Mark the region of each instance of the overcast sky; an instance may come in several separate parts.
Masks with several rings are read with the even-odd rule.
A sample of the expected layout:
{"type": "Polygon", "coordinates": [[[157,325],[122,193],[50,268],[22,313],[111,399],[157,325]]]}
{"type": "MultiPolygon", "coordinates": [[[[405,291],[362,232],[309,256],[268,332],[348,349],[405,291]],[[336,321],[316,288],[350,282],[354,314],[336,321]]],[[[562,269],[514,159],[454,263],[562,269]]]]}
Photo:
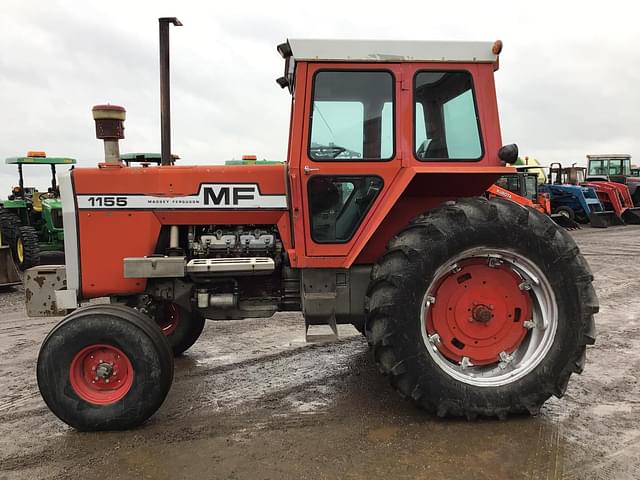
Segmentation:
{"type": "MultiPolygon", "coordinates": [[[[102,157],[102,146],[95,136],[90,106],[107,102],[127,108],[126,135],[120,151],[160,151],[157,17],[177,16],[185,26],[171,29],[173,151],[181,156],[181,164],[220,163],[248,152],[269,159],[286,159],[290,98],[273,80],[282,74],[283,62],[274,47],[288,37],[438,40],[503,40],[504,47],[496,80],[504,143],[518,143],[521,153],[536,157],[542,162],[585,163],[586,153],[631,153],[640,164],[640,30],[634,2],[518,2],[458,1],[350,2],[346,0],[296,1],[178,1],[1,0],[0,31],[0,158],[22,155],[29,149],[44,149],[49,156],[72,156],[82,165],[95,165],[102,157]]],[[[15,166],[0,165],[0,199],[5,197],[16,176],[15,166]]],[[[47,183],[40,174],[36,182],[26,182],[43,187],[47,183]]],[[[34,166],[25,175],[36,178],[34,166]]]]}

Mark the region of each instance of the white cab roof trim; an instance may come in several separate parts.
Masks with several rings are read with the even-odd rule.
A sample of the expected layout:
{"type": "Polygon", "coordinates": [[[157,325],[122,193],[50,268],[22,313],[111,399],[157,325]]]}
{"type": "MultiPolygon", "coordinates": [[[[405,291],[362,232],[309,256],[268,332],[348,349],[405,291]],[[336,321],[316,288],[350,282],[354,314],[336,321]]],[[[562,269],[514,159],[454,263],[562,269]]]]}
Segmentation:
{"type": "Polygon", "coordinates": [[[588,159],[605,159],[603,160],[611,159],[615,160],[616,159],[630,159],[632,155],[628,154],[592,154],[587,156],[588,159]]]}
{"type": "Polygon", "coordinates": [[[292,57],[298,61],[347,61],[414,62],[418,61],[431,62],[471,62],[492,63],[497,61],[498,56],[492,52],[493,42],[433,41],[353,40],[321,39],[288,39],[293,54],[292,57]]]}

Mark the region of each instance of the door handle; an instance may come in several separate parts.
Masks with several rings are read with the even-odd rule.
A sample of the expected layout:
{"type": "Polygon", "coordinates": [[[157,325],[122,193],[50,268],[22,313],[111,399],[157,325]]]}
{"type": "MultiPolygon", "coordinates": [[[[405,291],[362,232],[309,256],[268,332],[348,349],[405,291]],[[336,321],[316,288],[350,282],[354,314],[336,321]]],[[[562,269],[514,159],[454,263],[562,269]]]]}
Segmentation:
{"type": "Polygon", "coordinates": [[[309,175],[312,171],[313,172],[321,170],[318,168],[314,168],[310,167],[307,165],[305,165],[303,169],[303,171],[305,175],[309,175]]]}

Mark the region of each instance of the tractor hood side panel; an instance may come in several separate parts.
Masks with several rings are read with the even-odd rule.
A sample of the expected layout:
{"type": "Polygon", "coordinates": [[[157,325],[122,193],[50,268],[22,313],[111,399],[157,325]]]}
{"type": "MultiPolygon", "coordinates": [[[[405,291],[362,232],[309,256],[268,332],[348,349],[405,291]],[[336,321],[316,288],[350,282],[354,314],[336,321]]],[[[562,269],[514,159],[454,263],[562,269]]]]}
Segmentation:
{"type": "MultiPolygon", "coordinates": [[[[257,166],[168,167],[134,168],[129,167],[77,168],[72,173],[73,204],[67,202],[68,208],[75,208],[77,255],[71,254],[67,259],[67,269],[71,276],[77,275],[77,282],[70,278],[69,283],[77,288],[81,298],[142,293],[146,287],[145,279],[124,278],[123,259],[127,257],[141,257],[154,254],[162,225],[183,225],[248,224],[277,225],[286,247],[290,240],[288,209],[285,181],[285,166],[281,164],[257,166]]],[[[66,243],[75,243],[71,237],[66,243]]]]}

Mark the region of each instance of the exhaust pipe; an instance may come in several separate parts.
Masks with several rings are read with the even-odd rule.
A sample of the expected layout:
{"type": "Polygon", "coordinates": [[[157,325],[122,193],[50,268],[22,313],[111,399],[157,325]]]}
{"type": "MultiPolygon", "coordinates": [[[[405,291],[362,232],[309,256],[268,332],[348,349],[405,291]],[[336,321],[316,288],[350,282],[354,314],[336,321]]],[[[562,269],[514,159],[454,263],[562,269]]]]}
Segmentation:
{"type": "Polygon", "coordinates": [[[170,109],[170,64],[169,59],[170,55],[169,44],[169,25],[182,26],[182,23],[175,17],[163,17],[159,19],[159,39],[160,61],[160,89],[161,111],[161,165],[172,165],[171,142],[170,109]]]}

